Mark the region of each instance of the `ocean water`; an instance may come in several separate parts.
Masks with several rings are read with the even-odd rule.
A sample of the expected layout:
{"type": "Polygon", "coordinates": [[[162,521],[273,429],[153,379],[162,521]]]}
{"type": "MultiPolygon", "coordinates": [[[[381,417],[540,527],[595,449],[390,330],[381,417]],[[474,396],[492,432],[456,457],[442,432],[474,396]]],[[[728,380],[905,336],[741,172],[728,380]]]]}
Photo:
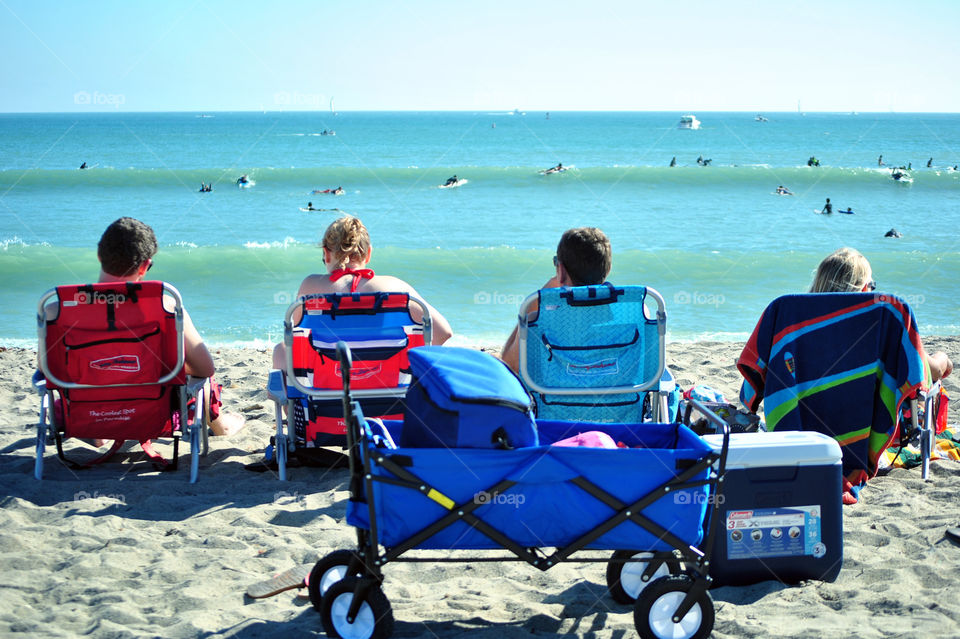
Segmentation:
{"type": "Polygon", "coordinates": [[[610,235],[615,256],[611,282],[651,285],[665,296],[670,340],[746,338],[767,301],[780,294],[805,290],[820,259],[840,246],[854,246],[869,258],[881,290],[907,298],[925,334],[959,334],[960,176],[960,114],[831,114],[767,113],[765,123],[746,113],[698,113],[701,130],[678,130],[679,113],[466,112],[444,113],[270,113],[6,114],[0,122],[0,344],[34,344],[36,300],[56,284],[96,280],[95,245],[105,226],[127,214],[153,225],[161,245],[151,275],[177,285],[202,335],[215,345],[265,345],[280,338],[283,313],[305,275],[323,270],[317,243],[328,223],[344,212],[359,216],[371,230],[374,270],[406,279],[450,320],[461,344],[499,344],[511,329],[520,301],[553,275],[552,258],[561,232],[572,226],[597,225],[610,235]],[[881,153],[887,166],[912,165],[912,184],[897,183],[877,161],[881,153]],[[855,215],[817,215],[828,196],[837,210],[852,207],[855,215]],[[453,173],[469,181],[457,189],[436,188],[453,173]],[[564,173],[543,176],[537,172],[561,162],[571,169],[564,173]],[[256,185],[240,190],[233,182],[247,173],[256,185]],[[311,192],[338,186],[347,191],[342,197],[311,192]],[[780,183],[794,191],[794,197],[773,194],[780,183]],[[200,181],[214,183],[213,193],[198,193],[200,181]],[[883,237],[893,227],[904,233],[898,240],[883,237]],[[810,155],[821,159],[818,169],[805,166],[810,155]],[[696,165],[698,155],[713,160],[708,167],[696,165]],[[302,212],[308,201],[324,211],[302,212]]]}

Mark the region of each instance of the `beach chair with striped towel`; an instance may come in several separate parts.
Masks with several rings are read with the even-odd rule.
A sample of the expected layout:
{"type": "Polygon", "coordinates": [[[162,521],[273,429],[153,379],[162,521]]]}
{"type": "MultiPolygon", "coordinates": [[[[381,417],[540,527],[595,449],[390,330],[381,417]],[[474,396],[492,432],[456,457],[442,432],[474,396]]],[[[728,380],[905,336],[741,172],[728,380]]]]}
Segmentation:
{"type": "Polygon", "coordinates": [[[204,411],[188,410],[188,399],[194,399],[192,406],[203,406],[204,379],[187,377],[184,368],[183,320],[184,314],[180,293],[172,286],[161,281],[104,283],[56,287],[43,295],[38,306],[39,370],[33,381],[42,398],[36,444],[35,478],[42,479],[46,441],[55,441],[59,457],[75,468],[92,466],[107,460],[128,440],[138,441],[149,458],[158,466],[171,470],[177,468],[179,439],[189,437],[191,458],[190,483],[197,481],[200,452],[207,453],[207,430],[204,411]],[[96,459],[82,463],[66,458],[63,445],[65,438],[114,441],[107,453],[96,459]],[[151,441],[158,438],[173,438],[173,463],[168,462],[152,449],[151,441]],[[172,309],[165,308],[165,297],[172,309]],[[200,414],[193,420],[191,412],[200,414]]]}
{"type": "Polygon", "coordinates": [[[287,310],[284,323],[286,369],[270,371],[267,396],[275,403],[276,429],[274,447],[279,478],[284,481],[291,454],[308,465],[331,466],[345,463],[346,457],[325,447],[346,447],[342,383],[339,363],[334,355],[337,341],[349,344],[354,354],[353,384],[365,413],[373,417],[401,419],[404,408],[403,398],[409,385],[408,349],[431,343],[431,327],[428,307],[422,300],[408,293],[374,292],[316,294],[299,297],[287,310]],[[411,316],[411,303],[419,307],[422,319],[418,322],[411,316]]]}
{"type": "Polygon", "coordinates": [[[671,421],[675,419],[680,396],[672,377],[665,367],[666,312],[663,297],[650,287],[602,285],[543,289],[524,299],[519,312],[518,348],[520,376],[536,401],[538,418],[609,423],[638,423],[642,421],[671,421]],[[656,309],[645,309],[648,302],[656,309]],[[536,302],[538,311],[530,313],[536,302]],[[649,393],[648,408],[643,407],[649,393]]]}
{"type": "MultiPolygon", "coordinates": [[[[813,430],[834,437],[843,449],[843,473],[854,492],[877,472],[880,455],[895,439],[900,411],[905,400],[913,402],[920,390],[929,386],[929,370],[913,312],[904,300],[891,295],[868,293],[818,293],[781,296],[768,304],[736,363],[744,379],[740,395],[745,406],[755,413],[763,401],[767,430],[813,430]]],[[[855,500],[855,495],[846,496],[848,502],[855,500]]]]}

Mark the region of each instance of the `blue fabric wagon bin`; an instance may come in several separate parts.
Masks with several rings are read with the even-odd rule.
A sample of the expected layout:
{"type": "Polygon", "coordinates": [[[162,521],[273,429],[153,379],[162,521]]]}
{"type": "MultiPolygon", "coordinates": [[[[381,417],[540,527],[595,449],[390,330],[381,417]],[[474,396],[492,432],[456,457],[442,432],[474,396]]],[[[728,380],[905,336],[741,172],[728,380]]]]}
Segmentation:
{"type": "Polygon", "coordinates": [[[634,620],[641,637],[707,637],[713,626],[714,610],[709,591],[709,553],[716,530],[716,507],[728,446],[729,430],[719,453],[683,424],[625,424],[533,420],[528,394],[506,365],[484,352],[446,347],[421,347],[409,351],[412,377],[403,421],[366,419],[350,392],[350,350],[344,345],[337,348],[344,380],[344,410],[350,454],[350,496],[346,520],[357,532],[357,548],[337,550],[317,562],[308,580],[310,596],[329,636],[383,639],[393,631],[393,613],[382,589],[384,565],[396,561],[524,561],[543,571],[563,561],[607,562],[607,582],[613,600],[634,605],[634,620]],[[509,550],[508,557],[469,556],[462,552],[443,558],[407,555],[408,551],[484,551],[509,550]],[[569,440],[586,433],[609,447],[572,447],[569,440]],[[611,558],[596,556],[601,551],[615,551],[611,558]]]}

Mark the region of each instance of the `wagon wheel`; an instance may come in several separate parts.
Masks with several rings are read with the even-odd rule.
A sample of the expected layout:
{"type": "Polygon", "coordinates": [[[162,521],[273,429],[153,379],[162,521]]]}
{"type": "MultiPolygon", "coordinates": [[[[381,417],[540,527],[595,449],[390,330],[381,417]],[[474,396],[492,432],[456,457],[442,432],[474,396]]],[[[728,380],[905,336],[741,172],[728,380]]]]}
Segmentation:
{"type": "Polygon", "coordinates": [[[393,632],[394,620],[390,603],[378,585],[373,585],[366,592],[355,619],[351,624],[347,619],[348,612],[354,597],[354,591],[361,581],[360,577],[349,576],[332,585],[323,598],[323,607],[321,614],[324,629],[329,637],[347,639],[387,639],[393,632]]]}
{"type": "Polygon", "coordinates": [[[711,633],[714,623],[714,608],[712,599],[708,591],[704,590],[686,615],[676,624],[672,617],[695,581],[688,575],[664,576],[644,589],[635,605],[634,612],[634,622],[641,639],[706,639],[711,633]]]}
{"type": "MultiPolygon", "coordinates": [[[[356,557],[354,550],[342,549],[328,554],[318,561],[310,572],[307,583],[311,603],[317,612],[322,612],[322,598],[331,586],[348,576],[349,565],[356,557]]],[[[354,576],[362,576],[358,571],[354,576]]]]}
{"type": "Polygon", "coordinates": [[[615,601],[622,604],[633,604],[645,588],[661,577],[680,574],[684,572],[682,564],[674,558],[661,561],[652,575],[644,582],[643,575],[647,569],[651,560],[655,557],[654,553],[628,550],[617,550],[613,555],[607,566],[606,577],[608,590],[615,601]]]}

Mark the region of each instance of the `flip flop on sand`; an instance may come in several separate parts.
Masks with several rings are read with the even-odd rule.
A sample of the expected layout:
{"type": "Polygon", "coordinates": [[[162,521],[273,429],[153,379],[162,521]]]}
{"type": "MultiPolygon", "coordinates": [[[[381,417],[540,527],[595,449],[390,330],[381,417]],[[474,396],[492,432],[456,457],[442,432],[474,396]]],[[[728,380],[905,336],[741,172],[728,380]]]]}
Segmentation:
{"type": "Polygon", "coordinates": [[[255,599],[271,597],[282,592],[296,588],[305,588],[307,585],[306,580],[315,564],[303,564],[289,569],[276,575],[272,578],[252,585],[247,589],[245,594],[249,597],[255,599]]]}

